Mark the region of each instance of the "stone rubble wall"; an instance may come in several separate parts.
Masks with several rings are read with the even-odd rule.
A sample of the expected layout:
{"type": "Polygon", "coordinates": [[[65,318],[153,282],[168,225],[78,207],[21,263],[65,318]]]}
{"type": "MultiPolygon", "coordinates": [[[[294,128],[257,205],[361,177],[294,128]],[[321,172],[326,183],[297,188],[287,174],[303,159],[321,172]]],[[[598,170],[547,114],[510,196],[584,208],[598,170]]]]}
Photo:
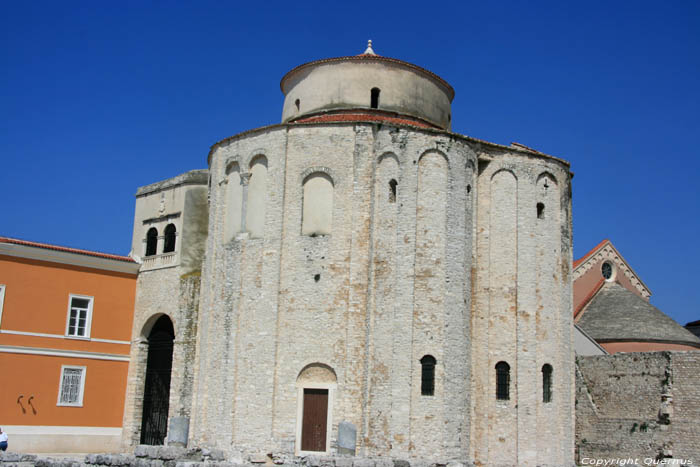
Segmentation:
{"type": "Polygon", "coordinates": [[[138,445],[133,454],[90,454],[83,457],[55,457],[7,452],[0,452],[0,467],[86,467],[109,466],[138,467],[272,467],[398,467],[473,467],[471,463],[453,462],[448,463],[420,460],[405,460],[386,458],[333,457],[311,456],[298,457],[282,454],[271,454],[251,458],[231,460],[227,458],[222,450],[192,449],[174,447],[138,445]]]}
{"type": "Polygon", "coordinates": [[[577,357],[576,378],[576,431],[577,461],[586,458],[605,459],[624,458],[653,459],[672,458],[692,461],[692,465],[700,464],[700,352],[666,352],[620,353],[614,355],[577,357]]]}

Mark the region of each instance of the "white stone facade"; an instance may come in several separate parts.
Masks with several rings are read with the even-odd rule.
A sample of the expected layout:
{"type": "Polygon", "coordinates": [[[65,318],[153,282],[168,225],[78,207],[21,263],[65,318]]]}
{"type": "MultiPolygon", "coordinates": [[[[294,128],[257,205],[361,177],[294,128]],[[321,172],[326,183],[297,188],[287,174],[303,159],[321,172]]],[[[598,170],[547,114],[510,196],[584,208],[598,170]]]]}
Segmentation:
{"type": "MultiPolygon", "coordinates": [[[[568,163],[520,146],[504,147],[430,127],[361,120],[281,124],[242,133],[213,145],[209,158],[208,229],[197,307],[185,306],[181,272],[151,271],[139,279],[134,335],[144,335],[140,325],[171,306],[178,344],[184,313],[196,314],[196,321],[187,328],[196,338],[196,356],[189,366],[193,369],[191,402],[171,405],[170,417],[189,415],[189,444],[217,448],[243,458],[269,453],[303,454],[302,437],[304,388],[327,391],[328,424],[324,448],[315,453],[338,454],[338,423],[349,422],[357,429],[356,455],[471,462],[481,465],[572,465],[574,449],[574,361],[571,286],[571,183],[568,163]],[[496,363],[509,364],[509,399],[496,400],[496,363]],[[421,358],[434,357],[434,388],[423,396],[421,358]],[[552,366],[551,402],[543,402],[543,367],[552,366]],[[158,293],[180,297],[180,305],[159,303],[158,293]]],[[[133,403],[129,427],[125,426],[125,443],[134,444],[139,409],[133,403]]],[[[136,399],[143,386],[136,358],[128,398],[136,399]]],[[[171,386],[171,402],[182,399],[183,383],[171,386]]],[[[135,235],[134,245],[143,239],[144,230],[135,235]]]]}

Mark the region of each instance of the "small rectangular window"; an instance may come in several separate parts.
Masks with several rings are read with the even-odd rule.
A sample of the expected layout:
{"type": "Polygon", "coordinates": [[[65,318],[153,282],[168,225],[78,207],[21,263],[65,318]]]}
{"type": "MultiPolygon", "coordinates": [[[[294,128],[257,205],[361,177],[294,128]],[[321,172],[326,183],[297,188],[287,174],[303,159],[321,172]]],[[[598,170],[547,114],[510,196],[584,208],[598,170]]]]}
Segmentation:
{"type": "Polygon", "coordinates": [[[69,302],[68,319],[66,331],[66,336],[71,337],[90,338],[90,333],[91,319],[94,297],[70,295],[69,302]]]}
{"type": "Polygon", "coordinates": [[[0,326],[1,328],[3,310],[5,291],[5,285],[0,284],[0,326]]]}
{"type": "Polygon", "coordinates": [[[76,406],[81,407],[83,404],[84,386],[85,382],[86,367],[82,366],[71,366],[63,365],[61,368],[61,378],[59,387],[58,400],[57,405],[62,406],[76,406]]]}

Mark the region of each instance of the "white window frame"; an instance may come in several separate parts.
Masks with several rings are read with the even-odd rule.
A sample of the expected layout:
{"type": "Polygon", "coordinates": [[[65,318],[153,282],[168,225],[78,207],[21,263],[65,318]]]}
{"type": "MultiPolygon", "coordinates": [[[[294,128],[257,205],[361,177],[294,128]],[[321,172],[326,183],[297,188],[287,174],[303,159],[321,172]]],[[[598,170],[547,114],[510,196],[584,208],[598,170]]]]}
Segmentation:
{"type": "Polygon", "coordinates": [[[82,407],[83,405],[84,392],[86,376],[86,366],[68,365],[62,365],[60,374],[59,385],[57,400],[57,406],[78,407],[82,407]],[[75,403],[61,402],[61,395],[63,390],[64,374],[66,369],[77,369],[81,370],[81,376],[79,394],[78,399],[75,403]]]}
{"type": "Polygon", "coordinates": [[[0,326],[1,328],[3,310],[4,304],[5,288],[7,287],[3,284],[0,284],[0,326]]]}
{"type": "MultiPolygon", "coordinates": [[[[78,339],[90,339],[92,315],[94,303],[94,297],[74,294],[69,294],[67,317],[66,322],[65,335],[67,338],[78,339]],[[69,334],[72,303],[73,298],[84,299],[89,300],[86,319],[85,330],[85,335],[69,334]]],[[[79,329],[76,321],[76,331],[79,329]]]]}

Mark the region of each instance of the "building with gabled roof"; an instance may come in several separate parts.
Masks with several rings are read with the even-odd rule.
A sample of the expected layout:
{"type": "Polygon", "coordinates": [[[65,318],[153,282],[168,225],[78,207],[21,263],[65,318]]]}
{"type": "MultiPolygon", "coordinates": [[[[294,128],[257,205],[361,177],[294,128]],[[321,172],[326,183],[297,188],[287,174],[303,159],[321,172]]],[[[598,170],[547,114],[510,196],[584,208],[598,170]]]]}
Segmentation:
{"type": "Polygon", "coordinates": [[[576,326],[582,330],[609,353],[667,350],[700,350],[700,339],[649,302],[651,291],[607,238],[574,263],[573,301],[576,326]]]}

